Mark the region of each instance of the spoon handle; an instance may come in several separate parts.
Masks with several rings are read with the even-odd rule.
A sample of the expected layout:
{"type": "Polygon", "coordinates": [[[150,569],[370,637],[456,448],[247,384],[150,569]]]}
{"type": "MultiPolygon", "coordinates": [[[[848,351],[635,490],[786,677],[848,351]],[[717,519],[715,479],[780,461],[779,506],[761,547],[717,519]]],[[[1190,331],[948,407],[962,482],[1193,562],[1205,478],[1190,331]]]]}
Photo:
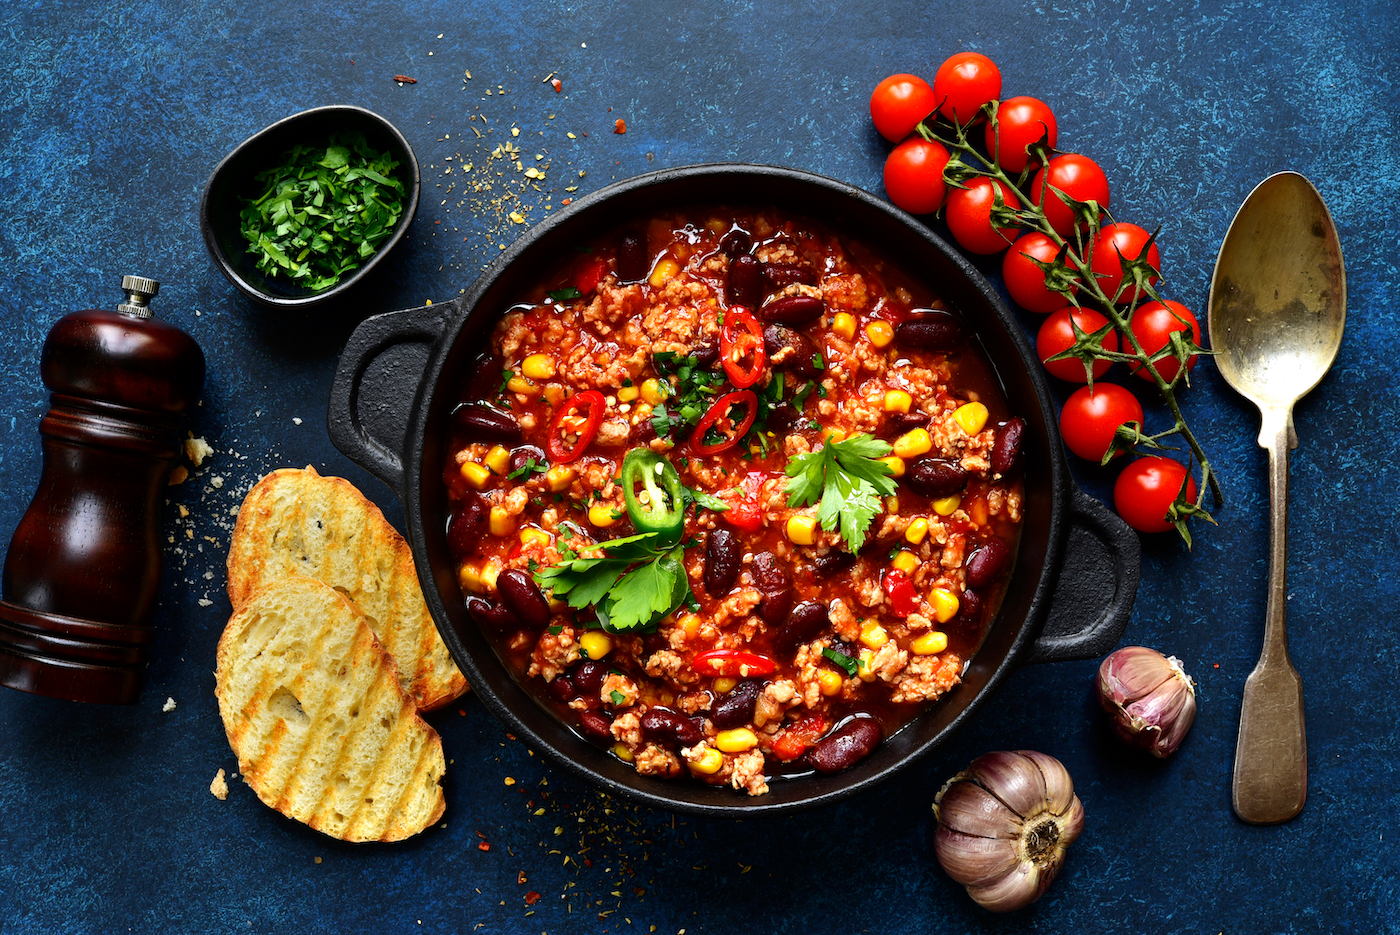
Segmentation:
{"type": "Polygon", "coordinates": [[[1259,443],[1269,451],[1271,523],[1270,538],[1270,570],[1263,651],[1256,667],[1245,683],[1233,779],[1233,809],[1242,820],[1259,825],[1287,821],[1302,809],[1307,791],[1306,743],[1301,680],[1288,658],[1285,615],[1286,593],[1288,477],[1288,450],[1296,445],[1290,409],[1265,409],[1259,443]]]}

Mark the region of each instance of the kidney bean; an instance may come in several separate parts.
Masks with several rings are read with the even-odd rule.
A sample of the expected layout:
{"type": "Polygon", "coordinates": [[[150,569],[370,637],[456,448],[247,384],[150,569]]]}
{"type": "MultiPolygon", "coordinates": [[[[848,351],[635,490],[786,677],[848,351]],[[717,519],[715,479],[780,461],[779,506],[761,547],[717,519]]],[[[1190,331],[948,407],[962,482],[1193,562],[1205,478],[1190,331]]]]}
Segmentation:
{"type": "Polygon", "coordinates": [[[762,618],[769,627],[777,626],[785,620],[792,606],[793,590],[790,586],[779,590],[761,592],[761,598],[757,608],[758,615],[762,618]]]}
{"type": "Polygon", "coordinates": [[[794,284],[816,285],[817,277],[813,271],[803,265],[783,263],[764,263],[762,270],[763,278],[768,292],[776,292],[789,285],[794,284]]]}
{"type": "Polygon", "coordinates": [[[959,608],[958,613],[954,619],[954,624],[974,628],[980,624],[983,606],[983,600],[975,590],[967,589],[962,592],[959,602],[959,608]]]}
{"type": "Polygon", "coordinates": [[[643,646],[643,659],[647,658],[659,651],[670,648],[669,639],[664,635],[660,633],[651,633],[646,635],[642,638],[643,646]]]}
{"type": "Polygon", "coordinates": [[[804,325],[821,316],[825,309],[825,302],[819,298],[800,294],[782,297],[760,308],[758,314],[762,320],[789,325],[804,325]]]}
{"type": "Polygon", "coordinates": [[[712,596],[721,596],[728,593],[737,578],[742,558],[742,548],[735,534],[724,528],[717,528],[709,534],[705,554],[705,567],[703,581],[705,591],[712,596]]]}
{"type": "Polygon", "coordinates": [[[489,518],[489,506],[483,497],[474,491],[468,491],[454,507],[448,521],[447,536],[449,547],[453,554],[459,558],[475,552],[480,540],[486,531],[489,518]]]}
{"type": "Polygon", "coordinates": [[[752,237],[750,233],[742,228],[736,226],[732,228],[722,236],[719,242],[719,250],[732,259],[750,252],[752,248],[752,237]]]}
{"type": "Polygon", "coordinates": [[[695,358],[697,365],[702,368],[709,369],[713,368],[719,361],[719,350],[717,345],[713,344],[706,344],[695,347],[690,355],[695,358]]]}
{"type": "Polygon", "coordinates": [[[907,413],[889,413],[889,424],[891,431],[897,434],[903,434],[916,428],[927,428],[931,420],[928,414],[918,410],[914,410],[907,413]]]}
{"type": "Polygon", "coordinates": [[[820,773],[833,773],[847,769],[871,753],[884,737],[879,722],[867,717],[856,717],[818,741],[807,754],[807,758],[820,773]]]}
{"type": "Polygon", "coordinates": [[[768,430],[780,435],[788,432],[801,416],[798,410],[786,400],[769,405],[766,424],[768,430]]]}
{"type": "Polygon", "coordinates": [[[962,490],[967,480],[967,473],[958,463],[944,459],[923,457],[908,464],[902,481],[913,491],[919,495],[933,499],[949,496],[962,490]]]}
{"type": "Polygon", "coordinates": [[[967,584],[974,588],[981,588],[993,582],[1007,566],[1011,556],[1010,548],[1003,539],[992,537],[972,552],[965,561],[967,584]]]}
{"type": "Polygon", "coordinates": [[[733,258],[728,265],[726,297],[729,305],[740,305],[750,309],[757,308],[764,298],[761,265],[757,259],[749,255],[742,255],[733,258]]]}
{"type": "Polygon", "coordinates": [[[495,398],[499,393],[503,377],[504,361],[498,356],[489,353],[473,364],[471,374],[467,381],[463,401],[481,401],[495,398]]]}
{"type": "Polygon", "coordinates": [[[617,259],[617,274],[619,281],[627,283],[642,281],[650,274],[651,258],[648,253],[645,235],[641,231],[630,229],[623,232],[620,238],[617,259]]]}
{"type": "Polygon", "coordinates": [[[580,718],[580,726],[584,734],[589,737],[606,742],[612,740],[611,727],[612,719],[603,713],[596,711],[584,711],[580,718]]]}
{"type": "Polygon", "coordinates": [[[756,553],[753,559],[753,574],[755,585],[760,591],[778,590],[790,586],[790,580],[779,559],[771,552],[764,552],[756,553]]]}
{"type": "Polygon", "coordinates": [[[1019,417],[1013,417],[1000,425],[990,456],[991,471],[996,475],[1009,476],[1019,465],[1022,441],[1026,428],[1026,421],[1019,417]]]}
{"type": "Polygon", "coordinates": [[[633,425],[630,437],[631,444],[635,446],[644,446],[657,437],[656,427],[649,417],[633,425]]]}
{"type": "Polygon", "coordinates": [[[519,444],[523,439],[523,432],[517,421],[509,415],[480,404],[464,404],[456,408],[452,415],[453,426],[469,438],[475,440],[498,442],[509,445],[519,444]]]}
{"type": "Polygon", "coordinates": [[[533,460],[537,466],[546,467],[549,462],[542,449],[533,445],[522,445],[512,449],[509,464],[509,469],[511,473],[518,471],[526,467],[528,461],[533,460]]]}
{"type": "Polygon", "coordinates": [[[780,324],[771,324],[764,325],[763,334],[766,354],[770,363],[780,352],[788,351],[781,362],[772,365],[777,369],[785,369],[804,379],[813,379],[818,374],[815,365],[816,347],[808,338],[793,329],[780,324]]]}
{"type": "Polygon", "coordinates": [[[477,595],[470,595],[465,600],[466,609],[475,622],[480,626],[502,632],[520,626],[520,620],[510,609],[498,603],[477,595]]]}
{"type": "Polygon", "coordinates": [[[947,352],[955,349],[963,343],[965,335],[962,325],[952,314],[939,310],[923,309],[914,311],[913,315],[896,328],[896,339],[902,347],[935,352],[947,352]]]}
{"type": "Polygon", "coordinates": [[[608,666],[601,661],[591,660],[585,660],[574,667],[571,672],[571,678],[580,696],[588,696],[597,697],[608,674],[608,666]]]}
{"type": "Polygon", "coordinates": [[[852,553],[837,549],[833,549],[813,558],[811,564],[814,571],[819,577],[828,578],[848,569],[853,566],[857,557],[852,553]]]}
{"type": "Polygon", "coordinates": [[[720,697],[713,706],[710,717],[716,728],[725,730],[745,726],[753,721],[757,699],[761,693],[763,682],[757,679],[747,679],[739,682],[726,694],[720,697]]]}
{"type": "Polygon", "coordinates": [[[668,708],[658,706],[650,708],[641,718],[640,727],[644,737],[655,742],[681,747],[693,746],[701,741],[704,737],[703,731],[690,720],[681,714],[668,708]]]}
{"type": "Polygon", "coordinates": [[[549,605],[539,588],[524,569],[509,569],[499,574],[497,581],[497,586],[505,605],[519,617],[524,625],[540,630],[548,624],[550,617],[549,605]]]}
{"type": "Polygon", "coordinates": [[[547,692],[554,699],[561,702],[571,701],[577,694],[576,689],[571,680],[566,676],[560,675],[547,684],[547,692]]]}
{"type": "Polygon", "coordinates": [[[783,627],[774,638],[775,645],[784,650],[791,649],[814,638],[824,631],[829,624],[829,614],[827,605],[814,601],[804,601],[793,608],[788,615],[783,627]]]}

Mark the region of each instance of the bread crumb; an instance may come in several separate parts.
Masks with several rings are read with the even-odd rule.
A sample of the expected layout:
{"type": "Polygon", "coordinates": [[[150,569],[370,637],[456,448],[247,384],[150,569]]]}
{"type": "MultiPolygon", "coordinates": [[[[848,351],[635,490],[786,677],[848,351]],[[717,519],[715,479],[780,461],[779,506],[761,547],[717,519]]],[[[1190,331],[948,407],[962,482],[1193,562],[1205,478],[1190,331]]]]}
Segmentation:
{"type": "Polygon", "coordinates": [[[220,476],[213,476],[210,480],[211,485],[215,488],[222,488],[224,482],[224,478],[220,476]]]}
{"type": "Polygon", "coordinates": [[[168,697],[162,708],[162,712],[167,713],[174,710],[177,706],[173,697],[168,697]]]}
{"type": "Polygon", "coordinates": [[[178,511],[181,518],[187,518],[189,515],[189,511],[187,507],[182,504],[178,505],[178,511]]]}
{"type": "Polygon", "coordinates": [[[182,484],[189,477],[187,469],[183,465],[174,467],[169,476],[168,484],[172,486],[182,484]]]}
{"type": "Polygon", "coordinates": [[[317,864],[321,864],[322,862],[322,857],[318,856],[314,856],[314,863],[317,864]]]}
{"type": "Polygon", "coordinates": [[[295,417],[291,420],[297,425],[302,425],[302,419],[298,417],[295,417]]]}
{"type": "Polygon", "coordinates": [[[213,449],[204,438],[188,437],[184,444],[186,455],[196,468],[201,466],[204,459],[213,453],[213,449]]]}
{"type": "Polygon", "coordinates": [[[220,768],[211,782],[209,788],[210,793],[217,798],[222,801],[227,799],[229,791],[225,776],[225,770],[220,768]]]}
{"type": "Polygon", "coordinates": [[[206,598],[202,598],[197,601],[199,606],[203,607],[207,607],[212,605],[212,600],[206,598]]]}

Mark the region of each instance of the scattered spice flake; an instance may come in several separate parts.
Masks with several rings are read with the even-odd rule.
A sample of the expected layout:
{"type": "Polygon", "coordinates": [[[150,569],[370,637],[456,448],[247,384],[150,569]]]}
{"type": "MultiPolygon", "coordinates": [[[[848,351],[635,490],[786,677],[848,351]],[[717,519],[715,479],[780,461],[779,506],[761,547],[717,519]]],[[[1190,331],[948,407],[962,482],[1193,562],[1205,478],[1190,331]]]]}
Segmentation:
{"type": "Polygon", "coordinates": [[[481,841],[478,845],[478,849],[481,851],[486,852],[491,849],[491,845],[485,841],[481,841]]]}
{"type": "Polygon", "coordinates": [[[625,122],[622,118],[618,118],[615,122],[614,131],[615,134],[625,134],[627,131],[627,127],[625,122]]]}
{"type": "Polygon", "coordinates": [[[506,776],[503,783],[507,786],[511,786],[515,785],[516,781],[513,777],[506,776]]]}
{"type": "Polygon", "coordinates": [[[525,896],[525,901],[527,905],[533,905],[543,898],[539,892],[531,890],[525,896]]]}
{"type": "Polygon", "coordinates": [[[518,872],[518,878],[517,880],[518,884],[525,885],[528,881],[525,872],[522,870],[518,872]]]}
{"type": "Polygon", "coordinates": [[[417,79],[404,75],[395,75],[393,78],[394,81],[406,84],[417,84],[417,79]]]}
{"type": "Polygon", "coordinates": [[[562,90],[562,82],[556,78],[551,80],[551,85],[556,93],[560,93],[562,90]]]}
{"type": "Polygon", "coordinates": [[[171,471],[168,481],[168,485],[173,486],[181,484],[185,482],[189,475],[187,469],[183,466],[177,466],[171,471]]]}

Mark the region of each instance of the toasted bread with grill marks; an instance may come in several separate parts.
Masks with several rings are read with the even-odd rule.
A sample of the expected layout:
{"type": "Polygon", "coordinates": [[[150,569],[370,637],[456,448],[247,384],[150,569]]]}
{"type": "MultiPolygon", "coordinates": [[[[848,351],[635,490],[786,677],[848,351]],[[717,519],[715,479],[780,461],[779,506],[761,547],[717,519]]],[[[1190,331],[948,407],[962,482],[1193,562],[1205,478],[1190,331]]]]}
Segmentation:
{"type": "Polygon", "coordinates": [[[344,596],[320,581],[296,574],[276,579],[252,594],[230,620],[217,647],[215,691],[225,729],[244,778],[265,804],[327,835],[351,842],[403,840],[437,821],[446,807],[440,781],[446,770],[440,736],[419,717],[413,699],[401,689],[393,657],[382,648],[364,618],[344,596]]]}
{"type": "Polygon", "coordinates": [[[237,612],[259,588],[277,578],[299,573],[318,579],[345,594],[367,618],[370,627],[398,664],[401,682],[423,711],[439,708],[462,694],[468,687],[436,629],[425,604],[407,542],[384,518],[382,512],[348,481],[335,477],[322,477],[310,466],[304,469],[280,469],[268,474],[248,493],[239,512],[228,557],[228,595],[237,612]]]}

